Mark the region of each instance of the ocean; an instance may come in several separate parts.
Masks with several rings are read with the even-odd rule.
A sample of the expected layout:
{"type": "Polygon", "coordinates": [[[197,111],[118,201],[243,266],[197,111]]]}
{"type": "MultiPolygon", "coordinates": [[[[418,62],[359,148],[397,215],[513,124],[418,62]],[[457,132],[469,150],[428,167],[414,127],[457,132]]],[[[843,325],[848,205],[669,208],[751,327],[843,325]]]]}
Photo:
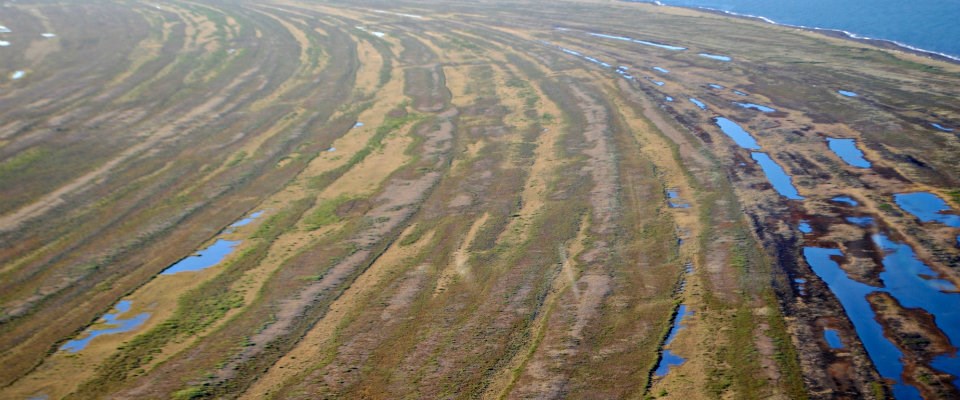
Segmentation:
{"type": "Polygon", "coordinates": [[[762,17],[776,23],[789,25],[820,28],[844,31],[857,37],[888,40],[907,47],[937,53],[960,61],[960,0],[727,0],[661,0],[652,2],[666,5],[712,9],[738,14],[762,17]]]}

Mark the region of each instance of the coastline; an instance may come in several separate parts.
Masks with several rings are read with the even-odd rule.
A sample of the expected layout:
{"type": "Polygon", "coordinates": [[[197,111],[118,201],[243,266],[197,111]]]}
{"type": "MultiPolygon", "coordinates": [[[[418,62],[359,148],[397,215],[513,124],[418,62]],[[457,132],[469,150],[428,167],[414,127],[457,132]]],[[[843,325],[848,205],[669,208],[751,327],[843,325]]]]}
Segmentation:
{"type": "Polygon", "coordinates": [[[789,24],[777,22],[767,17],[740,13],[707,7],[670,5],[654,0],[647,1],[623,0],[629,3],[645,3],[663,7],[673,7],[699,11],[719,15],[737,18],[759,21],[769,24],[786,27],[800,29],[825,35],[830,37],[848,40],[877,47],[888,50],[894,50],[944,62],[960,65],[960,56],[956,56],[920,48],[893,40],[872,38],[856,34],[845,30],[789,24]]]}

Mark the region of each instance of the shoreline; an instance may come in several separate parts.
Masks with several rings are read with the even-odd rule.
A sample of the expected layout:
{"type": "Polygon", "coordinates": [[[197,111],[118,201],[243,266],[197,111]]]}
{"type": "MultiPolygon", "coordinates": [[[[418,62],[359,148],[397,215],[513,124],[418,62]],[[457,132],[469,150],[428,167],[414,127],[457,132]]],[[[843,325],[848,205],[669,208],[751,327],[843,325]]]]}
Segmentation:
{"type": "Polygon", "coordinates": [[[888,50],[894,50],[944,62],[960,65],[960,56],[956,56],[920,48],[893,40],[872,38],[856,34],[845,30],[828,28],[804,26],[777,22],[767,17],[740,13],[707,7],[668,5],[655,0],[646,1],[624,0],[629,3],[645,3],[665,7],[672,7],[700,11],[712,14],[758,21],[773,25],[799,29],[822,34],[830,37],[848,40],[877,47],[888,50]]]}

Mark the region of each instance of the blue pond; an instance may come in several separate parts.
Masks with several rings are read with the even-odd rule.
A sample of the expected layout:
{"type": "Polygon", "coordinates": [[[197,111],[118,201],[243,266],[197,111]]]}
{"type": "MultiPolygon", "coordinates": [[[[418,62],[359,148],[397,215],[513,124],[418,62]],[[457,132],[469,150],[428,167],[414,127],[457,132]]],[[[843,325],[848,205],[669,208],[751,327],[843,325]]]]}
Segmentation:
{"type": "Polygon", "coordinates": [[[661,67],[652,67],[652,69],[662,73],[669,73],[669,70],[665,69],[661,67]]]}
{"type": "Polygon", "coordinates": [[[856,200],[848,196],[837,196],[831,199],[831,201],[832,201],[845,204],[851,206],[858,206],[859,204],[856,200]]]}
{"type": "MultiPolygon", "coordinates": [[[[672,353],[669,349],[664,349],[660,360],[655,371],[655,375],[661,377],[666,375],[672,367],[682,365],[685,359],[672,353]]],[[[676,315],[672,324],[673,324],[666,340],[664,346],[669,346],[675,338],[679,330],[682,329],[682,320],[686,317],[692,314],[692,311],[688,311],[686,305],[680,305],[676,315]]]]}
{"type": "Polygon", "coordinates": [[[802,233],[807,234],[814,232],[812,228],[807,221],[801,221],[798,226],[798,228],[802,233]]]}
{"type": "Polygon", "coordinates": [[[659,86],[663,86],[665,83],[666,82],[653,80],[651,79],[650,81],[656,85],[659,86]]]}
{"type": "Polygon", "coordinates": [[[960,216],[956,215],[943,213],[951,210],[948,204],[939,197],[931,193],[925,192],[909,193],[895,194],[894,199],[899,207],[912,214],[923,222],[938,222],[951,227],[960,227],[960,216]]]}
{"type": "Polygon", "coordinates": [[[713,54],[705,53],[699,53],[700,56],[720,61],[728,62],[732,60],[732,58],[727,56],[713,54]]]}
{"type": "Polygon", "coordinates": [[[199,271],[214,266],[223,260],[226,256],[230,254],[241,241],[233,241],[218,239],[214,244],[194,255],[189,256],[174,264],[163,271],[160,275],[170,275],[182,272],[193,271],[199,271]]]}
{"type": "Polygon", "coordinates": [[[884,337],[882,328],[875,318],[874,312],[865,297],[872,292],[882,291],[882,289],[864,284],[849,278],[832,257],[839,257],[843,255],[841,250],[812,247],[805,247],[803,252],[807,262],[818,276],[824,281],[840,302],[855,328],[868,354],[876,365],[880,375],[895,382],[893,387],[894,395],[899,399],[920,399],[919,392],[913,387],[904,384],[901,378],[903,366],[900,360],[902,355],[898,348],[884,337]]]}
{"type": "Polygon", "coordinates": [[[937,123],[931,123],[932,126],[939,130],[946,132],[952,132],[955,130],[952,128],[948,128],[941,125],[937,123]]]}
{"type": "Polygon", "coordinates": [[[864,153],[858,148],[854,139],[845,139],[827,138],[828,147],[844,161],[849,165],[860,168],[871,168],[871,163],[864,158],[864,153]]]}
{"type": "Polygon", "coordinates": [[[753,137],[738,124],[724,117],[717,117],[715,122],[727,136],[734,140],[734,142],[743,148],[751,150],[759,150],[760,146],[753,137]]]}
{"type": "Polygon", "coordinates": [[[609,35],[597,33],[587,33],[592,36],[604,38],[631,42],[644,45],[675,51],[679,51],[686,50],[686,48],[682,47],[663,44],[641,40],[620,36],[609,35]]]}
{"type": "Polygon", "coordinates": [[[669,189],[665,192],[667,192],[668,200],[668,204],[670,208],[690,208],[690,205],[681,201],[678,194],[677,190],[673,189],[669,189]]]}
{"type": "Polygon", "coordinates": [[[667,102],[672,102],[675,100],[672,97],[668,96],[666,96],[665,99],[667,102]]]}
{"type": "Polygon", "coordinates": [[[706,110],[707,109],[707,105],[701,101],[695,98],[689,98],[689,101],[696,105],[698,107],[702,110],[706,110]]]}
{"type": "Polygon", "coordinates": [[[735,90],[732,92],[740,96],[750,96],[746,93],[738,90],[735,90]]]}
{"type": "Polygon", "coordinates": [[[89,329],[88,333],[82,334],[82,338],[69,341],[59,349],[68,351],[72,353],[76,353],[82,350],[96,337],[103,335],[113,334],[131,331],[144,323],[149,317],[151,313],[142,313],[128,319],[120,319],[119,317],[131,309],[131,302],[128,300],[122,300],[116,304],[114,308],[117,312],[105,314],[102,318],[102,322],[108,325],[101,329],[89,329]]]}
{"type": "Polygon", "coordinates": [[[755,161],[759,163],[762,169],[776,191],[785,197],[792,200],[801,200],[805,198],[800,196],[797,190],[792,183],[791,177],[784,171],[782,167],[771,159],[766,153],[756,152],[752,152],[751,156],[755,161]]]}
{"type": "Polygon", "coordinates": [[[831,349],[837,349],[844,348],[844,346],[838,332],[835,330],[829,328],[824,330],[824,337],[831,349]]]}
{"type": "Polygon", "coordinates": [[[364,127],[364,123],[362,122],[356,122],[354,126],[354,128],[364,127]]]}
{"type": "Polygon", "coordinates": [[[240,220],[229,226],[229,228],[233,228],[240,227],[247,225],[256,219],[263,215],[264,211],[258,211],[253,213],[248,217],[240,220]]]}
{"type": "Polygon", "coordinates": [[[845,219],[849,222],[862,227],[868,227],[872,225],[874,221],[872,217],[846,217],[845,219]]]}
{"type": "Polygon", "coordinates": [[[838,90],[837,92],[842,95],[848,97],[857,97],[858,95],[857,93],[850,91],[842,90],[838,90]]]}
{"type": "Polygon", "coordinates": [[[743,108],[753,109],[756,110],[767,113],[773,112],[777,111],[775,109],[770,107],[751,103],[734,102],[739,106],[743,108]]]}
{"type": "Polygon", "coordinates": [[[721,85],[716,84],[712,83],[711,83],[707,85],[710,86],[708,87],[715,89],[723,89],[725,88],[721,85]]]}

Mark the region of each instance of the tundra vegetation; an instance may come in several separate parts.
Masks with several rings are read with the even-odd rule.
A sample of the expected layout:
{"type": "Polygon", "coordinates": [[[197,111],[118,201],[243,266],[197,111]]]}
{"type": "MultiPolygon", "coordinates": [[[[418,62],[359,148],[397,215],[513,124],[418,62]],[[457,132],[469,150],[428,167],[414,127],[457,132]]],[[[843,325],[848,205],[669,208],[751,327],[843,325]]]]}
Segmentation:
{"type": "Polygon", "coordinates": [[[876,314],[879,337],[899,352],[900,375],[885,376],[839,292],[814,271],[803,249],[824,247],[852,282],[881,289],[890,252],[878,238],[910,247],[926,281],[935,282],[948,297],[960,282],[960,226],[918,218],[895,202],[895,193],[928,192],[960,211],[960,128],[960,115],[960,66],[820,34],[691,10],[614,1],[221,0],[8,2],[3,9],[0,60],[0,398],[136,399],[265,398],[644,398],[723,399],[887,398],[904,384],[928,399],[958,397],[956,350],[957,313],[943,318],[884,289],[857,298],[876,314]],[[166,268],[221,239],[240,242],[223,261],[203,270],[161,275],[166,268]],[[126,331],[98,336],[77,352],[62,350],[64,343],[111,325],[101,318],[111,312],[125,319],[148,312],[146,321],[126,331]],[[829,148],[827,139],[853,139],[868,167],[849,165],[829,148]],[[799,195],[787,199],[775,189],[756,157],[772,162],[799,195]],[[742,149],[716,122],[738,124],[756,145],[742,149]],[[664,348],[684,362],[658,374],[664,348]],[[680,305],[690,312],[667,342],[680,305]],[[122,313],[113,307],[123,299],[132,307],[122,313]],[[831,201],[840,195],[855,200],[854,205],[831,201]],[[843,345],[826,342],[828,329],[843,345]]]}

